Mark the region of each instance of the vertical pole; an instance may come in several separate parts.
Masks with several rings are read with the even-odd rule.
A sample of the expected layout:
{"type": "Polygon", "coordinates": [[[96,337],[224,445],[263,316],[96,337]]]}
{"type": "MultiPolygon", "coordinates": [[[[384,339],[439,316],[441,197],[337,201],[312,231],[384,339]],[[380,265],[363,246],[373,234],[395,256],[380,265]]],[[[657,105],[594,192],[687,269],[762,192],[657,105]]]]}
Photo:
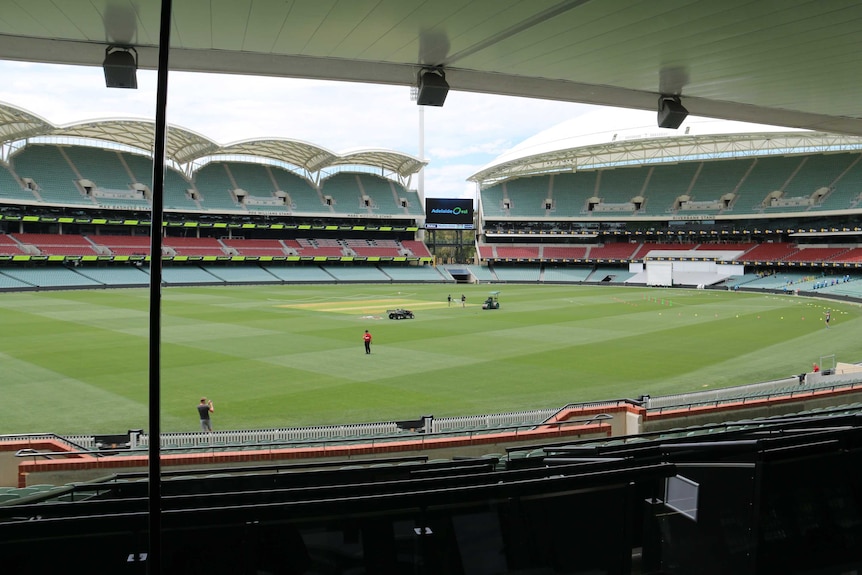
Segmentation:
{"type": "MultiPolygon", "coordinates": [[[[419,117],[418,136],[418,151],[419,159],[423,161],[425,160],[424,152],[425,138],[425,117],[424,110],[425,106],[418,106],[419,117]]],[[[424,202],[425,198],[424,180],[425,170],[424,166],[420,169],[418,181],[418,190],[420,200],[424,202]]]]}
{"type": "Polygon", "coordinates": [[[480,205],[481,203],[481,190],[480,183],[476,181],[475,189],[474,212],[474,225],[473,238],[474,254],[473,261],[474,265],[479,265],[480,261],[478,245],[481,234],[480,205]]]}
{"type": "MultiPolygon", "coordinates": [[[[425,114],[424,110],[425,106],[418,105],[418,155],[420,160],[424,161],[425,133],[425,114]]],[[[422,166],[418,174],[418,181],[417,183],[419,200],[424,209],[425,201],[425,166],[422,166]]],[[[417,239],[425,242],[425,230],[420,228],[417,235],[417,239]]]]}
{"type": "Polygon", "coordinates": [[[147,561],[148,573],[154,575],[161,574],[162,551],[161,526],[160,404],[160,348],[162,261],[162,241],[166,140],[167,136],[166,121],[172,0],[162,0],[161,7],[155,130],[153,156],[152,201],[150,238],[151,242],[150,251],[149,370],[149,451],[148,465],[149,487],[148,509],[149,513],[149,545],[147,561]]]}

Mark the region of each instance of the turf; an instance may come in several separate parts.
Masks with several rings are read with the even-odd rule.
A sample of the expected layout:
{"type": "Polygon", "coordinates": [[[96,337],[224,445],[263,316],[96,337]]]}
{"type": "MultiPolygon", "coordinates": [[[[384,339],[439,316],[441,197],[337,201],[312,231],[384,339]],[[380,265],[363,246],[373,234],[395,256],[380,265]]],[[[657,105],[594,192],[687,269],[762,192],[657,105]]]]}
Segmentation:
{"type": "MultiPolygon", "coordinates": [[[[453,286],[427,285],[283,286],[167,288],[162,293],[161,342],[162,431],[198,430],[196,404],[202,395],[215,400],[215,429],[269,428],[411,419],[428,413],[438,417],[556,407],[572,402],[676,393],[782,378],[807,370],[824,355],[855,363],[860,354],[856,340],[862,311],[858,305],[787,296],[718,291],[591,286],[503,285],[500,310],[481,310],[489,286],[456,286],[451,307],[445,301],[453,286]],[[415,320],[389,321],[384,311],[397,306],[415,310],[415,320]],[[366,328],[374,334],[373,353],[366,356],[360,336],[366,328]],[[832,327],[826,330],[822,319],[827,308],[832,310],[832,327]],[[457,301],[462,292],[468,297],[466,308],[457,301]]],[[[0,433],[114,433],[147,426],[149,345],[148,290],[117,290],[10,293],[0,294],[0,433]]]]}

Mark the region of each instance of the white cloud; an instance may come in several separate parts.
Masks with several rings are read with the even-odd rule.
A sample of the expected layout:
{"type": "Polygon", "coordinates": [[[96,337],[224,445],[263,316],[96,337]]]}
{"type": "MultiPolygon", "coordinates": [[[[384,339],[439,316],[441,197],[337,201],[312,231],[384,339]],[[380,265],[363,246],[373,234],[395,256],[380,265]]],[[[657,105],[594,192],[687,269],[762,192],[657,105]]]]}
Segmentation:
{"type": "Polygon", "coordinates": [[[425,192],[427,197],[475,197],[476,193],[475,183],[466,181],[466,177],[481,169],[482,164],[468,163],[448,163],[450,164],[430,165],[426,168],[425,177],[425,192]]]}
{"type": "MultiPolygon", "coordinates": [[[[200,133],[221,143],[257,138],[274,137],[302,140],[339,152],[359,148],[383,148],[419,156],[420,110],[407,87],[279,78],[173,72],[169,75],[168,122],[200,133]]],[[[565,103],[450,91],[444,108],[424,108],[425,141],[423,154],[430,163],[425,175],[425,191],[430,196],[474,196],[473,185],[465,179],[508,149],[536,133],[590,110],[589,106],[565,103]]],[[[60,125],[99,118],[134,117],[155,118],[156,73],[152,71],[138,71],[139,90],[105,89],[102,69],[95,67],[77,67],[0,61],[0,101],[15,105],[60,125]]]]}

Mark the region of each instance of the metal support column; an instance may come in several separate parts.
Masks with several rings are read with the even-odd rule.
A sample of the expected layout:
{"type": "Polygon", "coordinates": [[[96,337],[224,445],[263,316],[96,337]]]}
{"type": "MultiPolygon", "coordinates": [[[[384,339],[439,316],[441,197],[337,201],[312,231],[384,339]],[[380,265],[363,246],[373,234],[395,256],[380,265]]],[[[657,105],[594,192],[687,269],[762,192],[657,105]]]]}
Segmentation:
{"type": "Polygon", "coordinates": [[[160,407],[160,364],[161,356],[160,349],[162,262],[162,239],[166,144],[167,134],[166,121],[172,0],[162,0],[161,6],[155,131],[153,155],[152,202],[150,240],[149,375],[149,456],[148,460],[149,490],[148,506],[149,516],[149,543],[147,561],[147,572],[152,575],[162,573],[161,516],[160,407]]]}

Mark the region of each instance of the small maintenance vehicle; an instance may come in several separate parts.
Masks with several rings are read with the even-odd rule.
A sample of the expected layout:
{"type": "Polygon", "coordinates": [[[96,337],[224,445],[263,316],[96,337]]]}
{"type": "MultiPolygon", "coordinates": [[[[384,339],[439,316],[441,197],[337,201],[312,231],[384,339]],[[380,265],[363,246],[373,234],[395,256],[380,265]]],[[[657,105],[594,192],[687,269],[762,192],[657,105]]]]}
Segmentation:
{"type": "Polygon", "coordinates": [[[399,320],[402,319],[414,319],[414,315],[412,311],[405,309],[400,308],[396,309],[387,310],[388,315],[389,319],[399,320]]]}
{"type": "Polygon", "coordinates": [[[499,291],[490,292],[490,293],[487,299],[483,302],[482,307],[483,310],[499,309],[500,306],[499,301],[499,291]]]}

